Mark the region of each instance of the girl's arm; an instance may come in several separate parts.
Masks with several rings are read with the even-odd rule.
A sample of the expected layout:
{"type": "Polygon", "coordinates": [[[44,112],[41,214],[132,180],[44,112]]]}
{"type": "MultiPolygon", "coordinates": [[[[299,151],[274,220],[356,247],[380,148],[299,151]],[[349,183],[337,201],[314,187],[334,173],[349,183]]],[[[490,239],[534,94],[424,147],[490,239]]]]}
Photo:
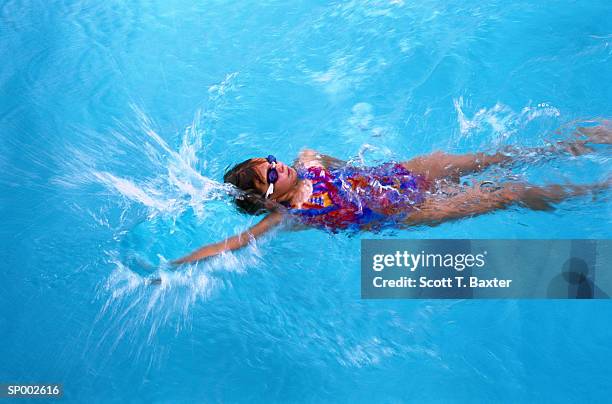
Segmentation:
{"type": "Polygon", "coordinates": [[[282,220],[282,213],[278,212],[274,212],[269,214],[262,220],[254,226],[238,235],[229,238],[221,242],[216,243],[204,246],[188,255],[173,261],[171,263],[175,265],[197,261],[208,257],[213,256],[225,251],[238,249],[247,245],[252,237],[256,238],[280,223],[282,220]]]}

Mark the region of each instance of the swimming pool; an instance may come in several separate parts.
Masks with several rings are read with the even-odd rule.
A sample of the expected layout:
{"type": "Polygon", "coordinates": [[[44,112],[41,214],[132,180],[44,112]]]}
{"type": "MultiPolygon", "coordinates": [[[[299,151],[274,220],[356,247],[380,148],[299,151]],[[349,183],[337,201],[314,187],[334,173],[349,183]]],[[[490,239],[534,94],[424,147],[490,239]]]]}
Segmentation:
{"type": "MultiPolygon", "coordinates": [[[[536,146],[565,135],[553,131],[577,119],[612,116],[610,69],[612,26],[610,2],[463,2],[452,5],[442,1],[256,2],[175,2],[0,2],[0,85],[0,190],[2,269],[0,273],[0,382],[63,382],[67,401],[215,401],[514,401],[601,401],[608,397],[612,306],[606,301],[366,301],[359,298],[359,244],[361,238],[611,238],[610,196],[568,201],[552,214],[515,209],[433,227],[353,235],[312,230],[292,233],[276,232],[244,250],[176,272],[164,270],[164,263],[201,245],[233,234],[257,220],[237,213],[220,182],[225,168],[248,157],[272,154],[288,162],[304,145],[341,158],[373,162],[408,158],[438,149],[453,152],[490,150],[507,145],[536,146]],[[148,263],[161,267],[162,286],[144,286],[148,263]]],[[[513,174],[537,183],[568,181],[583,183],[605,178],[610,171],[610,155],[603,150],[593,155],[534,162],[515,168],[513,174]]]]}

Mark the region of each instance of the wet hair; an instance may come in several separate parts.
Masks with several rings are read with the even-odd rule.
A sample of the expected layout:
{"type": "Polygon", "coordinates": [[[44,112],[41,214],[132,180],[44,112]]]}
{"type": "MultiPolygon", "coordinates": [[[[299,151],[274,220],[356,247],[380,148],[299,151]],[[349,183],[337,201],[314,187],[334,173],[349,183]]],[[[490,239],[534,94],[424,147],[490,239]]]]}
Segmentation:
{"type": "Polygon", "coordinates": [[[256,182],[260,183],[264,182],[258,173],[255,167],[267,160],[263,158],[253,158],[244,161],[236,165],[225,173],[223,179],[225,183],[231,183],[243,192],[235,196],[234,201],[240,210],[245,213],[256,215],[266,212],[268,208],[264,195],[256,188],[256,182]]]}

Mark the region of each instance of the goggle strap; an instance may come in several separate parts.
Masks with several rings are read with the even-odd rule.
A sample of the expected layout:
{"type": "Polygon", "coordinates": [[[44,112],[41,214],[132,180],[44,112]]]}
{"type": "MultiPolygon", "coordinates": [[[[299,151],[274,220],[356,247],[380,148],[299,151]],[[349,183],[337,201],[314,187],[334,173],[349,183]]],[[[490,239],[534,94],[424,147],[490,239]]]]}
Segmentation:
{"type": "Polygon", "coordinates": [[[265,196],[266,200],[274,191],[274,185],[275,184],[271,183],[268,188],[267,192],[266,192],[265,196]]]}

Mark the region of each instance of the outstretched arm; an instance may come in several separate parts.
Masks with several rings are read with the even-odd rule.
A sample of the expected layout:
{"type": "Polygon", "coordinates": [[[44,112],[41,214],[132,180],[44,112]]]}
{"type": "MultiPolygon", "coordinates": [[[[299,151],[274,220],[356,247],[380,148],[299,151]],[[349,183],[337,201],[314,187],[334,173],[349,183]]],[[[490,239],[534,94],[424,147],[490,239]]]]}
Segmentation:
{"type": "Polygon", "coordinates": [[[172,264],[177,265],[185,263],[197,261],[208,257],[216,255],[225,251],[238,249],[247,245],[252,237],[256,238],[280,223],[282,219],[282,213],[274,212],[269,214],[262,220],[254,226],[238,235],[229,238],[221,242],[216,243],[204,246],[188,255],[173,261],[172,264]]]}

